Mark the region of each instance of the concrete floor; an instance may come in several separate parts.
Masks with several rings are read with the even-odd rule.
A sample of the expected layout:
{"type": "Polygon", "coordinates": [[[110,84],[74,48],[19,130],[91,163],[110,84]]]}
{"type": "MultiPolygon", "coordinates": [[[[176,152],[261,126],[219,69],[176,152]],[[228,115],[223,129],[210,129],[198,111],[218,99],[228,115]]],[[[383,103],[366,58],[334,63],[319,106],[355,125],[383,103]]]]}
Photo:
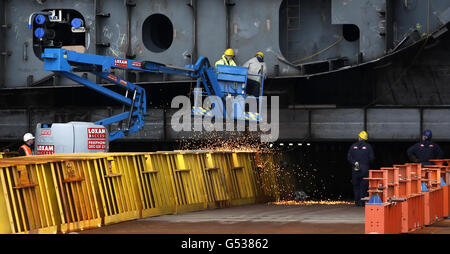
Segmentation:
{"type": "Polygon", "coordinates": [[[115,224],[96,229],[86,230],[79,233],[88,234],[233,234],[237,233],[248,234],[364,234],[364,208],[347,205],[310,205],[294,206],[257,204],[220,209],[199,211],[174,215],[166,215],[115,224]]]}
{"type": "Polygon", "coordinates": [[[445,219],[433,224],[416,231],[410,233],[413,234],[450,234],[450,219],[445,219]]]}
{"type": "MultiPolygon", "coordinates": [[[[170,215],[166,215],[125,222],[102,227],[97,229],[87,230],[77,233],[84,234],[364,234],[364,208],[351,205],[280,205],[257,204],[250,205],[170,215]]],[[[413,234],[450,234],[450,219],[446,219],[411,233],[413,234]]]]}

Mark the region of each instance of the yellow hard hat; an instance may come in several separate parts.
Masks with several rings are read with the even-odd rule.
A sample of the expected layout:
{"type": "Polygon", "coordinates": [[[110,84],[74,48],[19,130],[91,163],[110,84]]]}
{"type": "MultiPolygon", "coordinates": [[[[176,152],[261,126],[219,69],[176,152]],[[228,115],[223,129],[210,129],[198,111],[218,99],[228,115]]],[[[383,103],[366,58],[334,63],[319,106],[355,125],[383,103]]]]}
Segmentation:
{"type": "Polygon", "coordinates": [[[225,50],[224,55],[230,56],[234,56],[234,50],[230,48],[229,48],[225,50]]]}
{"type": "Polygon", "coordinates": [[[264,53],[262,52],[258,52],[254,55],[256,56],[259,55],[264,58],[264,53]]]}
{"type": "Polygon", "coordinates": [[[364,140],[368,140],[368,133],[365,131],[361,131],[358,136],[364,140]]]}

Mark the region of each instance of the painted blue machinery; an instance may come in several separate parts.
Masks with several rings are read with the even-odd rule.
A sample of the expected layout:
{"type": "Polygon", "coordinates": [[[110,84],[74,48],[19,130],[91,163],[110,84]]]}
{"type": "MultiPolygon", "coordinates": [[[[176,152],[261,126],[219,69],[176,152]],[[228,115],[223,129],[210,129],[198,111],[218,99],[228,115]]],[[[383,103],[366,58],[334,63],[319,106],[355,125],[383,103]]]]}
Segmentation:
{"type": "MultiPolygon", "coordinates": [[[[182,75],[197,79],[197,87],[206,90],[200,95],[205,96],[216,96],[222,99],[222,103],[225,103],[226,98],[240,96],[247,99],[246,91],[248,68],[218,65],[217,72],[212,68],[207,58],[201,56],[194,65],[187,65],[183,67],[178,67],[147,61],[140,61],[81,53],[58,48],[46,48],[42,55],[45,70],[52,71],[116,100],[129,107],[129,111],[98,121],[94,124],[106,126],[118,122],[129,121],[124,129],[117,130],[110,133],[108,140],[112,141],[138,131],[144,127],[144,116],[146,112],[146,93],[143,88],[131,82],[125,80],[111,73],[112,69],[118,69],[182,75]],[[126,94],[122,95],[107,88],[74,74],[76,72],[90,72],[126,90],[126,94]]],[[[234,108],[234,119],[248,121],[260,121],[260,116],[258,112],[245,112],[245,103],[241,104],[234,108]]],[[[214,106],[208,109],[194,107],[192,113],[196,115],[211,116],[214,106]]],[[[258,100],[262,99],[264,77],[261,76],[262,83],[258,100]]],[[[223,116],[226,117],[226,108],[222,107],[223,116]]]]}

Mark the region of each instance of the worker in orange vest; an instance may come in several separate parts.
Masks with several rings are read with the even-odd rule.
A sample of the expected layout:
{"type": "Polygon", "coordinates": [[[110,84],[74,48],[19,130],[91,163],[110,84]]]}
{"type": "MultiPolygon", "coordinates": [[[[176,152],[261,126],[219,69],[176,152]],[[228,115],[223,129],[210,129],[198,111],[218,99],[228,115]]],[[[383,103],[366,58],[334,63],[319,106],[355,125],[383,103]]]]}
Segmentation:
{"type": "Polygon", "coordinates": [[[33,155],[32,149],[33,143],[34,145],[35,137],[30,133],[26,133],[23,138],[24,142],[25,143],[21,146],[20,147],[18,153],[19,151],[19,156],[29,156],[33,155]]]}

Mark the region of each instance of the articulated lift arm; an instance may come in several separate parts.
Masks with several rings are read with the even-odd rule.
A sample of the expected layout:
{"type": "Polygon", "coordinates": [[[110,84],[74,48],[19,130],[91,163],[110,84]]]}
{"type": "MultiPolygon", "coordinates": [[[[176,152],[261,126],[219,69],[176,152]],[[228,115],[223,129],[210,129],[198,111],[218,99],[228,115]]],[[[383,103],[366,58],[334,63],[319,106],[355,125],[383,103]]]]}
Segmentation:
{"type": "MultiPolygon", "coordinates": [[[[112,141],[138,131],[144,127],[144,116],[146,113],[146,94],[143,88],[131,82],[122,79],[111,73],[112,69],[117,69],[141,71],[156,73],[163,73],[188,76],[197,79],[197,86],[202,85],[206,91],[206,95],[215,95],[224,98],[225,94],[223,86],[220,85],[215,72],[211,66],[207,58],[200,57],[195,65],[188,65],[184,68],[146,61],[140,61],[81,53],[58,48],[46,48],[42,56],[44,63],[44,69],[48,71],[52,71],[90,88],[115,100],[130,108],[130,110],[96,122],[96,124],[106,126],[127,120],[127,127],[110,133],[109,141],[112,141]],[[75,74],[77,72],[90,72],[106,80],[113,83],[126,90],[125,95],[122,95],[107,88],[75,74]]],[[[238,93],[245,95],[241,87],[238,93]]],[[[245,67],[241,71],[248,72],[245,67]]],[[[232,67],[238,69],[243,67],[232,67]]]]}

